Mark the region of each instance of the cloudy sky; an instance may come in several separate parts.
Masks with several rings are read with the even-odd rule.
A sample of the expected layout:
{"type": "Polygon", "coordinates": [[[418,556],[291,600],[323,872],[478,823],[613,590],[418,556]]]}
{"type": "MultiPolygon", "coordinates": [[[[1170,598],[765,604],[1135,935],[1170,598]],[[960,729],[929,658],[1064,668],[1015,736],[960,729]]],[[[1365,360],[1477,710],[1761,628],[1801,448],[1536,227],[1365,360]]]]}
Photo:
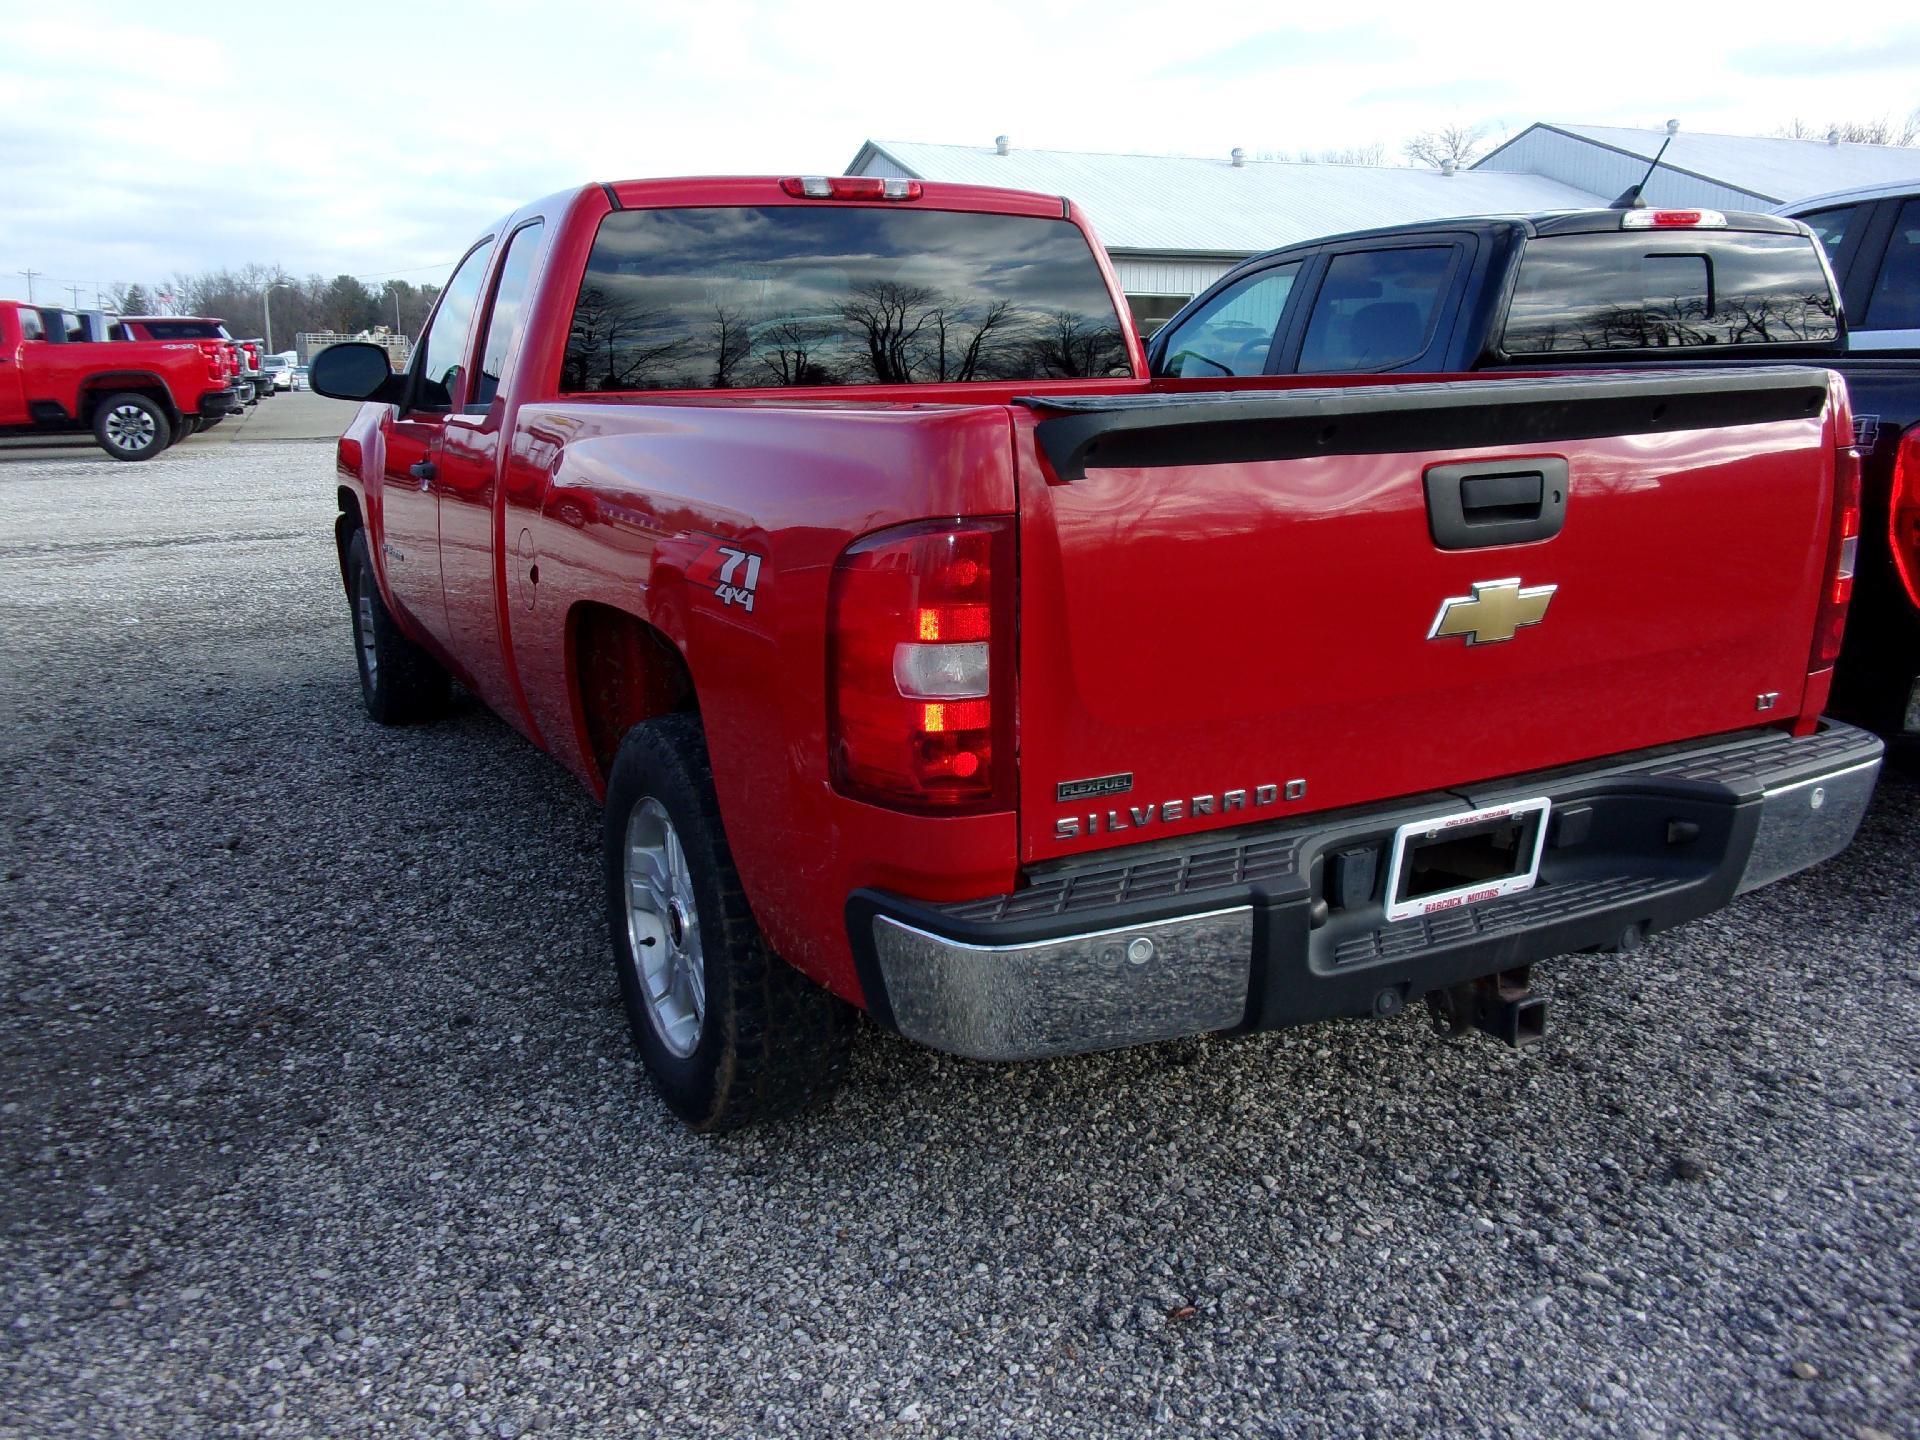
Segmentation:
{"type": "Polygon", "coordinates": [[[1395,158],[1405,136],[1447,119],[1514,131],[1535,120],[1656,126],[1675,116],[1690,130],[1766,134],[1785,121],[1902,116],[1920,106],[1920,24],[1910,0],[1856,0],[1830,13],[1799,4],[1438,5],[1250,3],[1001,4],[728,3],[626,4],[307,0],[258,7],[0,0],[0,295],[24,296],[29,267],[41,300],[63,297],[62,286],[158,281],[174,272],[262,262],[288,271],[436,280],[474,232],[521,201],[586,180],[686,173],[840,171],[867,137],[988,144],[1001,132],[1030,147],[1223,155],[1237,144],[1254,153],[1385,143],[1395,158]]]}

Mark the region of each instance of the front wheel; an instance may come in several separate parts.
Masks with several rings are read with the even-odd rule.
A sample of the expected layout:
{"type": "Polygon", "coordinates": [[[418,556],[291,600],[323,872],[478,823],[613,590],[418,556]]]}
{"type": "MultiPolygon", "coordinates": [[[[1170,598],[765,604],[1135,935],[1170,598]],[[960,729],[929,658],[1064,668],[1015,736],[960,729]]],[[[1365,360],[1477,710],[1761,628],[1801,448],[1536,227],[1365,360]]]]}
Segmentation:
{"type": "Polygon", "coordinates": [[[851,1006],[809,981],[772,951],[751,913],[725,837],[699,716],[679,713],[650,720],[626,734],[611,771],[603,827],[603,863],[610,928],[630,1031],[656,1089],[671,1110],[695,1130],[724,1131],[807,1107],[830,1097],[846,1079],[856,1018],[851,1006]]]}
{"type": "Polygon", "coordinates": [[[148,396],[131,392],[110,394],[95,407],[92,430],[99,445],[112,458],[123,461],[148,461],[166,450],[173,440],[173,424],[165,409],[148,396]]]}
{"type": "Polygon", "coordinates": [[[369,716],[382,725],[398,726],[436,717],[445,710],[450,694],[450,679],[443,666],[399,630],[386,606],[373,570],[364,529],[355,531],[349,547],[347,573],[362,697],[369,716]]]}

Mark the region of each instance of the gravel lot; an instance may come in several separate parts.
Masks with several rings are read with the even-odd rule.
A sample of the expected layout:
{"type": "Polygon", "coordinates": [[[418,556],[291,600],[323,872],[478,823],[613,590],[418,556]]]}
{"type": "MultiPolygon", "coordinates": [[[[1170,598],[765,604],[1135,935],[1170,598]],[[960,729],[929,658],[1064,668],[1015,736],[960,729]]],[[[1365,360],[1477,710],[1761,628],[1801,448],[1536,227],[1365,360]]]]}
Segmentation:
{"type": "Polygon", "coordinates": [[[1421,1015],[1013,1068],[964,1063],[870,1033],[848,1092],[825,1114],[717,1142],[685,1134],[647,1093],[629,1051],[599,916],[596,808],[570,778],[470,701],[437,728],[383,733],[361,712],[331,541],[330,449],[315,443],[191,444],[146,466],[0,449],[0,615],[6,881],[0,886],[1,1434],[12,1436],[1123,1434],[1916,1437],[1920,1413],[1920,784],[1889,775],[1859,843],[1843,859],[1621,958],[1570,957],[1546,971],[1557,1031],[1533,1054],[1431,1038],[1421,1015]]]}

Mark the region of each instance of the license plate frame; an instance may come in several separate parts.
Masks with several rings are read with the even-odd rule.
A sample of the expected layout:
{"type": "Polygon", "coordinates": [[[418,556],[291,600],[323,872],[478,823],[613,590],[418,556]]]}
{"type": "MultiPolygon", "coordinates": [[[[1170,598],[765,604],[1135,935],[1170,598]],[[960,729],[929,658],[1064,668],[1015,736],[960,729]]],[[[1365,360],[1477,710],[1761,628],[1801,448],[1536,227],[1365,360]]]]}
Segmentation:
{"type": "Polygon", "coordinates": [[[1392,841],[1385,894],[1386,918],[1389,923],[1448,911],[1528,891],[1536,886],[1553,803],[1546,796],[1408,822],[1397,828],[1392,841]],[[1515,847],[1526,859],[1523,867],[1449,888],[1411,896],[1401,894],[1413,880],[1408,848],[1449,840],[1471,839],[1474,828],[1490,831],[1517,821],[1525,827],[1515,847]]]}

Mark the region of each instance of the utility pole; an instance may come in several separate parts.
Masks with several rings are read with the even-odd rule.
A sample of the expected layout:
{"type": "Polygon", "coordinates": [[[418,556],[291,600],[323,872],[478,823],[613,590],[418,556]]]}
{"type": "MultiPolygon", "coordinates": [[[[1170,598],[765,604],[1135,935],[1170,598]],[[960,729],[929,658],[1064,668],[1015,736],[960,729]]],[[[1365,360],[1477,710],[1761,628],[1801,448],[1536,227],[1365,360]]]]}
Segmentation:
{"type": "Polygon", "coordinates": [[[25,277],[27,281],[28,293],[28,304],[34,303],[35,298],[33,290],[33,282],[35,277],[45,273],[29,268],[16,273],[25,277]]]}
{"type": "Polygon", "coordinates": [[[61,287],[67,289],[72,297],[73,303],[72,308],[76,311],[81,309],[79,297],[80,292],[83,286],[77,284],[61,287]]]}
{"type": "Polygon", "coordinates": [[[293,289],[294,287],[284,282],[275,282],[267,285],[262,293],[264,320],[264,337],[268,354],[278,353],[273,350],[270,298],[273,291],[282,288],[293,289]]]}

